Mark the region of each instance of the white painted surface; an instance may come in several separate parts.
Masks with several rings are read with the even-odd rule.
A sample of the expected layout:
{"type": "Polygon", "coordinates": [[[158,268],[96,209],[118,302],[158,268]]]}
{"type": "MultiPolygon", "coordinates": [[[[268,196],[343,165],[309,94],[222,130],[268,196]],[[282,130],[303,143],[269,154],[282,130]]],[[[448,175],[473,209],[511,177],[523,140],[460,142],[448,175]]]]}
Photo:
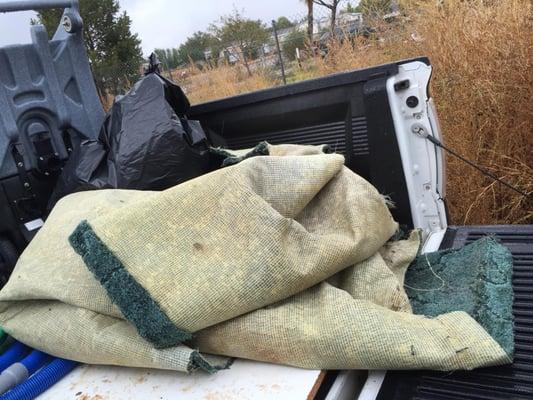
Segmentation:
{"type": "Polygon", "coordinates": [[[438,250],[446,232],[446,228],[441,230],[437,231],[431,233],[427,238],[422,247],[422,253],[433,252],[438,250]]]}
{"type": "Polygon", "coordinates": [[[362,378],[361,374],[366,374],[366,371],[354,370],[343,370],[345,371],[340,371],[338,375],[330,389],[327,395],[325,400],[353,400],[357,394],[361,390],[362,378]]]}
{"type": "Polygon", "coordinates": [[[375,400],[384,380],[386,374],[386,370],[374,370],[369,372],[368,377],[357,399],[360,400],[375,400]]]}
{"type": "Polygon", "coordinates": [[[308,370],[238,359],[231,368],[212,375],[200,372],[189,375],[177,372],[145,369],[107,366],[81,365],[50,389],[37,398],[40,400],[116,400],[157,399],[161,400],[182,399],[220,400],[247,399],[284,399],[291,400],[306,399],[320,373],[320,370],[308,370]]]}
{"type": "Polygon", "coordinates": [[[36,218],[38,219],[35,219],[25,223],[24,225],[25,227],[28,231],[32,231],[39,228],[43,226],[44,222],[41,218],[36,218]]]}
{"type": "Polygon", "coordinates": [[[387,92],[401,157],[410,204],[414,227],[423,229],[424,236],[431,232],[447,228],[447,223],[444,203],[441,197],[444,185],[444,178],[442,150],[425,138],[412,132],[413,126],[422,127],[426,135],[430,135],[440,140],[440,134],[436,112],[427,91],[432,70],[432,67],[418,61],[399,65],[399,73],[387,79],[387,92]],[[404,80],[410,80],[409,88],[395,92],[394,84],[404,80]],[[412,95],[418,98],[418,105],[412,108],[406,105],[406,99],[412,95]]]}

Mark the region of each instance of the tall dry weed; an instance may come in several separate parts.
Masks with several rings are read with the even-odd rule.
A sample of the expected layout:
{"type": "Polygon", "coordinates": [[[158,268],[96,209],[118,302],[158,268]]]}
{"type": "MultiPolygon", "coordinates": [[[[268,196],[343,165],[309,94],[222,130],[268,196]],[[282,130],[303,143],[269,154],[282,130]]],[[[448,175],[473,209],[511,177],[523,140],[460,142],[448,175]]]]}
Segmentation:
{"type": "Polygon", "coordinates": [[[187,94],[192,103],[196,103],[252,91],[272,86],[273,83],[268,75],[261,71],[257,71],[250,77],[245,69],[238,66],[223,65],[215,68],[211,67],[207,67],[203,70],[195,69],[191,70],[186,86],[187,94]]]}
{"type": "MultiPolygon", "coordinates": [[[[423,7],[416,16],[415,25],[417,33],[423,40],[420,44],[422,53],[430,57],[435,73],[432,85],[446,144],[501,178],[515,185],[525,192],[533,193],[533,76],[532,72],[533,54],[533,4],[526,0],[486,1],[476,0],[472,1],[446,0],[443,7],[436,7],[433,2],[423,7]]],[[[448,203],[453,222],[461,224],[520,223],[533,223],[533,203],[522,196],[483,176],[455,158],[447,157],[447,183],[448,203]]]]}

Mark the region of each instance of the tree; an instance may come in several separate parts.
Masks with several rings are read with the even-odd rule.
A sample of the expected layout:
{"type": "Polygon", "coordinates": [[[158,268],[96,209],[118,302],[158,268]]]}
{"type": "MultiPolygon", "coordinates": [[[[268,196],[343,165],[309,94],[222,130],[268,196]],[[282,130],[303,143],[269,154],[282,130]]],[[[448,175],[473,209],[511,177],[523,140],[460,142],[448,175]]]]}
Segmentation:
{"type": "Polygon", "coordinates": [[[177,48],[173,48],[169,49],[155,49],[154,51],[158,57],[158,58],[162,64],[163,68],[169,69],[173,69],[179,66],[182,62],[177,48]]]}
{"type": "Polygon", "coordinates": [[[305,48],[306,44],[306,36],[305,32],[299,31],[301,30],[293,29],[287,36],[283,43],[282,47],[282,51],[285,57],[290,60],[294,60],[296,56],[296,48],[301,50],[305,48]]]}
{"type": "Polygon", "coordinates": [[[206,52],[211,51],[217,58],[221,49],[218,43],[218,39],[208,33],[199,31],[196,32],[177,48],[167,49],[155,49],[154,51],[165,68],[172,69],[184,64],[191,62],[206,61],[206,52]]]}
{"type": "Polygon", "coordinates": [[[309,43],[313,43],[314,18],[314,1],[312,0],[301,0],[304,1],[306,5],[308,10],[307,17],[307,33],[309,41],[309,43]]]}
{"type": "Polygon", "coordinates": [[[372,17],[381,16],[385,14],[390,13],[393,7],[396,3],[391,0],[361,0],[357,7],[356,6],[356,11],[368,16],[372,17]]]}
{"type": "Polygon", "coordinates": [[[347,13],[354,13],[358,12],[357,9],[357,7],[355,7],[350,3],[352,2],[348,2],[346,6],[345,11],[347,13]]]}
{"type": "Polygon", "coordinates": [[[200,31],[196,32],[183,43],[179,48],[179,57],[182,63],[187,63],[192,60],[193,61],[204,61],[206,58],[205,52],[212,49],[216,43],[216,40],[211,34],[200,31]]]}
{"type": "Polygon", "coordinates": [[[249,60],[256,58],[262,46],[268,42],[270,38],[270,34],[265,25],[259,20],[253,20],[244,18],[236,9],[232,14],[222,17],[218,25],[215,24],[211,25],[210,29],[232,55],[243,63],[249,75],[252,75],[249,65],[249,60]]]}
{"type": "Polygon", "coordinates": [[[288,18],[284,16],[280,16],[276,21],[275,23],[278,30],[283,29],[285,29],[293,27],[294,25],[288,18]]]}
{"type": "Polygon", "coordinates": [[[342,0],[313,0],[314,3],[321,6],[325,7],[329,9],[331,13],[330,22],[330,30],[333,32],[335,28],[336,24],[337,9],[342,0]]]}
{"type": "MultiPolygon", "coordinates": [[[[117,0],[79,0],[80,11],[83,21],[83,30],[84,40],[96,86],[100,96],[106,96],[108,92],[118,93],[122,89],[128,86],[139,77],[140,69],[143,58],[139,40],[136,34],[131,34],[131,20],[125,12],[120,13],[120,7],[117,0]]],[[[58,26],[62,11],[57,9],[51,10],[40,10],[37,14],[37,20],[32,20],[32,23],[39,23],[45,26],[51,37],[58,26]]]]}

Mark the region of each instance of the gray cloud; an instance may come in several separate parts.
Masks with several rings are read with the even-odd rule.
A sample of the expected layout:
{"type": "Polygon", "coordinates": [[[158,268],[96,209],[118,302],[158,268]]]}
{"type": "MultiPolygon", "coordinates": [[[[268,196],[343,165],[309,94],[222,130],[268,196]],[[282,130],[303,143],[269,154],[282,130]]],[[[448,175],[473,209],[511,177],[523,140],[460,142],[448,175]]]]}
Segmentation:
{"type": "MultiPolygon", "coordinates": [[[[268,22],[282,15],[290,17],[306,15],[306,6],[299,0],[271,0],[267,1],[251,0],[152,0],[148,2],[144,0],[120,0],[121,8],[126,11],[132,20],[132,30],[137,33],[142,41],[143,52],[147,54],[155,48],[165,48],[177,46],[193,33],[199,30],[206,30],[209,24],[219,19],[221,15],[230,13],[233,9],[244,10],[243,14],[248,17],[268,22]]],[[[36,14],[32,12],[17,12],[19,13],[0,14],[0,46],[19,43],[30,42],[29,25],[30,18],[36,14]]]]}
{"type": "Polygon", "coordinates": [[[306,9],[304,4],[298,0],[271,0],[267,1],[247,0],[180,0],[176,1],[168,0],[152,0],[148,6],[146,2],[138,0],[123,0],[121,3],[133,20],[133,30],[138,33],[142,41],[143,48],[146,54],[157,47],[167,48],[176,46],[182,42],[195,31],[207,29],[210,23],[218,20],[221,15],[231,13],[235,7],[240,11],[244,9],[244,15],[250,18],[259,19],[267,22],[282,15],[290,17],[297,15],[305,15],[306,9]]]}
{"type": "Polygon", "coordinates": [[[0,14],[0,47],[8,45],[31,42],[29,25],[30,27],[30,18],[35,17],[35,13],[31,11],[24,12],[0,14]]]}

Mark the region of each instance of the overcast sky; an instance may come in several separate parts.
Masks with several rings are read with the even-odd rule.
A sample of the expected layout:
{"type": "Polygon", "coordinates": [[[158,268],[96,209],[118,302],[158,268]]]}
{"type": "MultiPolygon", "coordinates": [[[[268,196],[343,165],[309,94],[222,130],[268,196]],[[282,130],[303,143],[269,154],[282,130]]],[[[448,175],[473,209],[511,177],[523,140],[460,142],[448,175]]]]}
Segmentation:
{"type": "MultiPolygon", "coordinates": [[[[306,5],[300,0],[157,0],[119,0],[121,7],[126,10],[132,20],[132,30],[138,34],[141,40],[144,53],[148,54],[155,48],[167,48],[177,46],[193,33],[199,30],[206,30],[210,23],[219,19],[221,15],[231,13],[235,7],[240,11],[244,10],[243,14],[249,18],[260,19],[266,22],[283,15],[291,18],[295,16],[301,17],[306,14],[306,5]]],[[[36,14],[32,12],[17,12],[19,13],[0,14],[0,46],[26,42],[30,42],[29,25],[30,18],[36,14]]]]}

